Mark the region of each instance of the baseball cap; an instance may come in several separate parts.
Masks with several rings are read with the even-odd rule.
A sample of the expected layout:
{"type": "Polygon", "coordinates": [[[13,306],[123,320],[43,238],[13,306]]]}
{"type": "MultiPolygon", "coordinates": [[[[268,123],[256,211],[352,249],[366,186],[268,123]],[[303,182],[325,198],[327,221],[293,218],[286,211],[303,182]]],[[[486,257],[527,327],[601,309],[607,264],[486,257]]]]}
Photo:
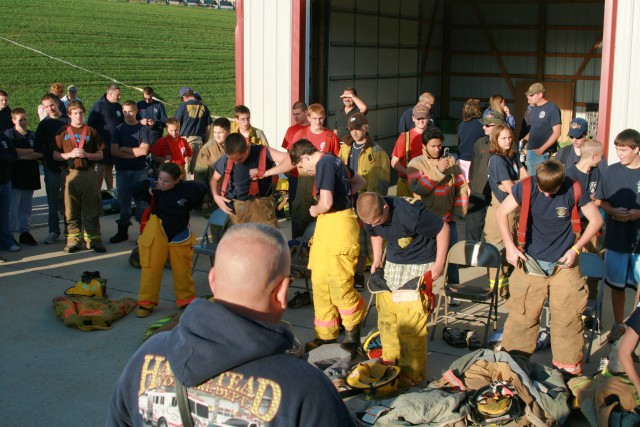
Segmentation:
{"type": "Polygon", "coordinates": [[[423,104],[419,103],[413,108],[412,113],[414,119],[421,119],[428,118],[429,114],[429,109],[423,104]]]}
{"type": "Polygon", "coordinates": [[[356,130],[360,130],[363,126],[368,124],[368,121],[365,115],[361,113],[356,113],[352,115],[351,115],[348,120],[348,127],[351,131],[351,129],[356,130]]]}
{"type": "Polygon", "coordinates": [[[579,138],[586,134],[588,130],[588,124],[586,120],[582,118],[575,118],[570,122],[568,136],[575,138],[579,138]]]}
{"type": "Polygon", "coordinates": [[[187,87],[182,87],[179,92],[179,96],[182,97],[186,92],[191,91],[191,88],[187,87]]]}
{"type": "Polygon", "coordinates": [[[547,91],[542,83],[533,83],[529,88],[525,94],[528,96],[532,95],[536,93],[544,93],[547,91]]]}
{"type": "Polygon", "coordinates": [[[492,111],[488,112],[490,113],[484,115],[482,119],[480,119],[480,122],[484,125],[490,125],[490,124],[494,125],[499,124],[506,125],[504,118],[500,115],[492,111]]]}
{"type": "Polygon", "coordinates": [[[78,90],[76,86],[74,85],[69,85],[67,91],[70,92],[77,92],[78,90]]]}

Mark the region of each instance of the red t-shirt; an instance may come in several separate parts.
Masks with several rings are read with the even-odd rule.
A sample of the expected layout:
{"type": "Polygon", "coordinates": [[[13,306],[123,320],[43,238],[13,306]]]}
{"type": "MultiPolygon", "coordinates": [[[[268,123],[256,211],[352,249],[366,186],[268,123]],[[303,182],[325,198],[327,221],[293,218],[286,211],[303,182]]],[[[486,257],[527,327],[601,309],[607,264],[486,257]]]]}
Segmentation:
{"type": "Polygon", "coordinates": [[[173,139],[168,134],[155,142],[150,151],[153,154],[160,157],[165,157],[170,154],[172,158],[171,162],[181,166],[185,166],[185,158],[187,157],[191,158],[193,154],[192,150],[185,138],[173,139]]]}
{"type": "Polygon", "coordinates": [[[286,150],[288,150],[290,145],[294,141],[293,137],[301,130],[305,128],[309,127],[309,125],[302,125],[296,124],[289,127],[285,135],[282,143],[282,147],[286,150]]]}
{"type": "MultiPolygon", "coordinates": [[[[409,160],[421,155],[422,155],[422,134],[417,133],[413,128],[410,131],[409,156],[409,160]]],[[[407,167],[406,156],[406,135],[403,131],[399,136],[392,152],[392,156],[397,157],[405,168],[407,167]]],[[[406,175],[398,173],[399,176],[406,178],[406,175]]]]}
{"type": "MultiPolygon", "coordinates": [[[[300,139],[307,139],[315,146],[317,150],[323,153],[331,153],[338,157],[340,149],[340,141],[335,133],[325,128],[320,134],[313,133],[308,126],[307,126],[297,132],[292,139],[288,149],[290,150],[292,145],[300,139]]],[[[297,169],[292,169],[289,174],[297,178],[298,174],[297,169]]]]}

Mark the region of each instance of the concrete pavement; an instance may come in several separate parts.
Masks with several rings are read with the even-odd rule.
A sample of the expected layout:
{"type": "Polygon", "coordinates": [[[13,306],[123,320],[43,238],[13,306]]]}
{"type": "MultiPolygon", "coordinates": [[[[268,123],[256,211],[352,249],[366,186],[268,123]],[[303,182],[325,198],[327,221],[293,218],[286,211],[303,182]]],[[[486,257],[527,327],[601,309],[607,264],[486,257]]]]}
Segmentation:
{"type": "MultiPolygon", "coordinates": [[[[101,217],[102,232],[108,252],[102,255],[84,251],[74,254],[63,254],[63,240],[53,245],[40,244],[36,247],[24,247],[18,253],[0,252],[9,262],[0,265],[0,317],[2,321],[3,344],[0,353],[0,425],[13,426],[41,425],[94,426],[103,425],[107,408],[115,382],[127,361],[140,345],[142,334],[153,322],[176,312],[170,270],[166,270],[162,281],[161,302],[148,319],[137,319],[133,313],[117,321],[112,330],[87,332],[65,327],[53,312],[51,300],[79,279],[82,272],[98,270],[108,281],[108,295],[113,299],[127,297],[136,298],[140,271],[128,265],[128,257],[138,233],[135,227],[130,228],[130,241],[117,244],[109,244],[107,239],[116,232],[115,215],[101,217]]],[[[437,338],[428,344],[428,378],[438,377],[455,359],[469,351],[448,346],[441,338],[442,327],[438,326],[437,338]]],[[[302,343],[313,338],[313,310],[310,305],[302,308],[286,310],[285,320],[291,322],[302,343]]],[[[32,233],[39,243],[48,235],[46,224],[46,201],[41,190],[36,194],[32,233]]],[[[194,276],[198,296],[210,294],[207,282],[208,259],[200,256],[194,276]]],[[[593,374],[597,369],[600,358],[608,355],[609,345],[596,338],[590,363],[585,368],[586,374],[593,374]]],[[[605,290],[604,313],[605,336],[612,323],[609,292],[605,290]]],[[[196,213],[192,218],[191,224],[196,236],[200,236],[207,221],[196,213]]],[[[552,352],[547,348],[533,355],[534,360],[550,365],[552,352]]],[[[465,268],[461,271],[463,280],[478,276],[480,272],[465,268]]],[[[573,416],[568,424],[572,426],[588,425],[581,416],[573,416]]],[[[366,332],[375,325],[376,313],[374,309],[366,327],[366,332]]],[[[631,311],[633,295],[627,292],[627,314],[631,311]]],[[[280,230],[290,235],[290,223],[283,222],[280,230]]],[[[504,323],[505,311],[500,307],[500,323],[504,323]]],[[[467,328],[469,324],[461,323],[455,326],[467,328]]],[[[304,286],[303,280],[296,280],[297,285],[304,286]]],[[[464,305],[456,309],[465,310],[470,309],[464,305]]],[[[368,302],[369,295],[365,291],[364,296],[368,302]]]]}

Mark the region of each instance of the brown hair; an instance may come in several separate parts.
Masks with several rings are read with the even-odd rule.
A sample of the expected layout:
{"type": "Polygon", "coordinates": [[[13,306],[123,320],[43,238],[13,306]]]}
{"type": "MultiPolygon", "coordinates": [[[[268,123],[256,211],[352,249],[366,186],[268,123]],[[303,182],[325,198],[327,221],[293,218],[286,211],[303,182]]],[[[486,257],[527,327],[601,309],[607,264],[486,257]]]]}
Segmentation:
{"type": "Polygon", "coordinates": [[[247,107],[243,105],[236,105],[234,109],[234,117],[237,118],[241,114],[250,114],[250,109],[247,107]]]}
{"type": "Polygon", "coordinates": [[[20,115],[27,115],[26,110],[22,108],[15,108],[11,110],[11,115],[12,119],[14,119],[18,117],[20,115]]]}
{"type": "Polygon", "coordinates": [[[63,95],[64,91],[64,85],[63,87],[62,83],[56,82],[58,83],[53,83],[50,88],[50,92],[54,94],[59,97],[63,95]]]}
{"type": "Polygon", "coordinates": [[[482,118],[482,113],[480,107],[480,99],[468,99],[465,103],[463,107],[463,121],[469,121],[475,119],[482,118]]]}
{"type": "Polygon", "coordinates": [[[295,166],[300,162],[301,156],[306,155],[311,155],[318,151],[314,145],[310,141],[306,139],[301,139],[295,142],[294,142],[290,149],[289,153],[292,165],[295,166]]]}
{"type": "Polygon", "coordinates": [[[538,164],[536,168],[536,180],[541,191],[548,192],[552,192],[557,190],[561,185],[565,179],[565,170],[564,166],[561,162],[554,159],[546,160],[538,164]]]}
{"type": "Polygon", "coordinates": [[[69,113],[75,109],[80,108],[85,114],[86,112],[86,110],[82,102],[78,100],[74,100],[70,101],[67,107],[67,112],[69,113]]]}
{"type": "Polygon", "coordinates": [[[489,103],[492,111],[501,116],[504,117],[504,113],[501,104],[504,100],[504,97],[501,95],[494,95],[489,99],[489,103]]]}
{"type": "Polygon", "coordinates": [[[134,101],[130,100],[126,100],[122,105],[123,107],[126,106],[133,107],[137,112],[137,105],[134,101]]]}
{"type": "Polygon", "coordinates": [[[504,124],[496,124],[490,137],[489,148],[490,153],[499,155],[511,158],[515,152],[513,141],[513,131],[508,125],[504,124]],[[499,145],[498,141],[500,134],[503,130],[508,130],[512,137],[512,143],[509,149],[505,152],[499,145]]]}
{"type": "Polygon", "coordinates": [[[173,117],[171,117],[166,120],[165,124],[168,126],[168,125],[172,125],[177,126],[178,131],[179,130],[181,125],[179,120],[173,117]]]}
{"type": "Polygon", "coordinates": [[[170,175],[176,181],[180,179],[181,175],[181,171],[180,167],[176,164],[171,162],[167,162],[169,163],[164,163],[160,166],[158,170],[158,175],[160,172],[164,172],[170,175]]]}
{"type": "Polygon", "coordinates": [[[305,102],[301,101],[296,101],[292,106],[292,110],[298,110],[307,111],[308,108],[305,102]]]}
{"type": "Polygon", "coordinates": [[[382,216],[384,212],[385,201],[380,194],[373,192],[366,192],[358,197],[357,204],[357,213],[362,221],[368,224],[382,216]]]}
{"type": "Polygon", "coordinates": [[[226,138],[224,142],[224,150],[227,155],[243,153],[247,150],[248,146],[244,136],[238,133],[230,133],[226,138]]]}
{"type": "Polygon", "coordinates": [[[614,146],[625,146],[629,147],[633,149],[640,147],[640,133],[633,129],[626,129],[619,133],[616,137],[614,141],[614,146]]]}

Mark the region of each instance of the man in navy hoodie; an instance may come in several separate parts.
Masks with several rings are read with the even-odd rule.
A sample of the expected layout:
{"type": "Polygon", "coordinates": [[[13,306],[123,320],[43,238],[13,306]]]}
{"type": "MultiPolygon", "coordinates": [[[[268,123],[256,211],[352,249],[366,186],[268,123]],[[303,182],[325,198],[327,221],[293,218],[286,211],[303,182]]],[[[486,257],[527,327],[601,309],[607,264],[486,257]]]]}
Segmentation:
{"type": "Polygon", "coordinates": [[[103,151],[103,159],[99,162],[97,171],[98,177],[98,190],[102,187],[103,177],[106,182],[107,189],[113,189],[113,171],[114,161],[111,155],[110,146],[113,132],[117,126],[124,122],[121,103],[117,102],[121,99],[120,89],[118,85],[112,84],[107,89],[105,94],[92,106],[87,119],[87,124],[97,130],[105,144],[103,151]]]}
{"type": "Polygon", "coordinates": [[[300,425],[333,427],[354,425],[345,406],[333,385],[323,373],[309,364],[286,353],[295,345],[293,335],[281,320],[287,301],[287,293],[290,282],[290,258],[287,242],[281,232],[267,225],[248,223],[233,226],[223,237],[216,252],[215,265],[209,273],[210,287],[215,296],[215,303],[199,298],[188,306],[175,329],[154,335],[135,353],[117,382],[107,418],[106,426],[145,426],[147,420],[159,424],[161,415],[170,425],[182,425],[176,400],[174,375],[186,387],[194,423],[221,424],[243,421],[248,425],[288,426],[300,425]]]}

